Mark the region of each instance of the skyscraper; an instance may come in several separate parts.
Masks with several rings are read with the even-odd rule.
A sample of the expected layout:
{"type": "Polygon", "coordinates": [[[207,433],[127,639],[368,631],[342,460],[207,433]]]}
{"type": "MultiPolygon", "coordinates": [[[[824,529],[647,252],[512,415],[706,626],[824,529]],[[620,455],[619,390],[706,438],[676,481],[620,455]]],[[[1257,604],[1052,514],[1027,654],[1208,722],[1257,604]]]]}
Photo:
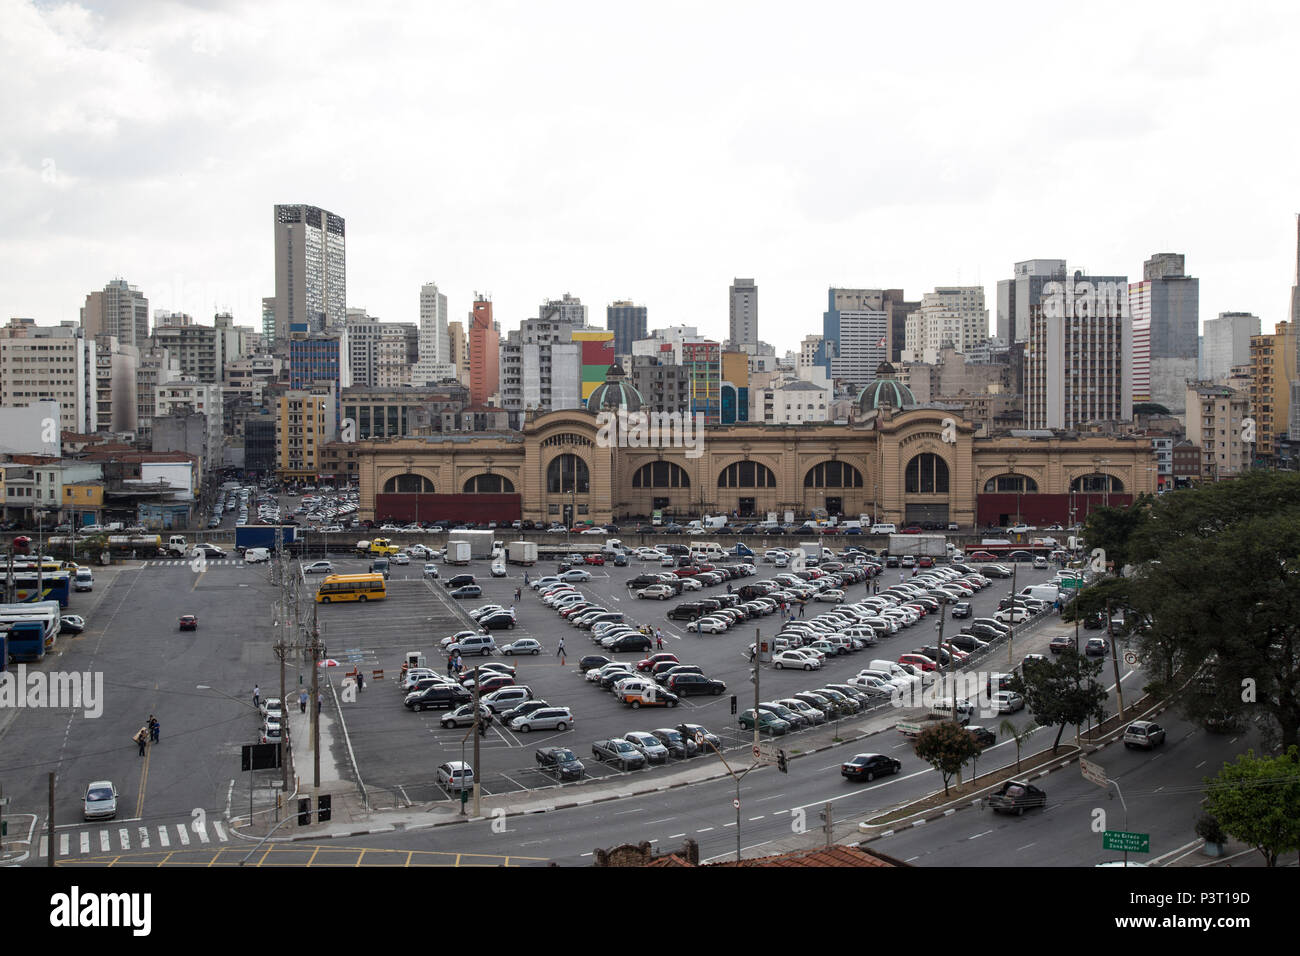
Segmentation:
{"type": "Polygon", "coordinates": [[[934,292],[923,294],[921,308],[909,316],[905,324],[906,338],[902,361],[936,364],[941,350],[946,343],[962,354],[985,345],[988,335],[988,311],[986,307],[983,287],[938,287],[934,292]]]}
{"type": "Polygon", "coordinates": [[[730,288],[729,305],[729,347],[736,348],[745,345],[758,345],[758,291],[753,279],[735,278],[730,288]]]}
{"type": "Polygon", "coordinates": [[[607,306],[607,329],[614,332],[614,350],[617,356],[627,356],[632,354],[632,342],[646,338],[648,316],[646,307],[637,305],[629,301],[618,301],[607,306]]]}
{"type": "Polygon", "coordinates": [[[80,314],[82,326],[87,336],[93,338],[101,335],[114,336],[120,346],[148,347],[148,301],[139,290],[123,279],[113,279],[103,290],[88,294],[80,314]]]}
{"type": "Polygon", "coordinates": [[[1014,263],[1013,279],[998,281],[997,327],[996,336],[1004,346],[1028,340],[1030,310],[1041,302],[1043,288],[1046,283],[1066,280],[1066,260],[1035,259],[1014,263]]]}
{"type": "Polygon", "coordinates": [[[498,392],[500,371],[499,366],[500,335],[493,321],[491,300],[477,294],[469,317],[468,342],[470,373],[470,402],[474,405],[484,405],[498,392]]]}
{"type": "Polygon", "coordinates": [[[829,377],[862,388],[875,379],[876,368],[888,360],[891,328],[891,315],[887,291],[878,289],[844,289],[830,288],[828,295],[828,308],[823,317],[823,335],[816,352],[815,363],[823,367],[829,377]]]}
{"type": "Polygon", "coordinates": [[[1300,327],[1300,215],[1297,215],[1297,246],[1295,283],[1292,288],[1290,305],[1291,325],[1300,327]]]}
{"type": "Polygon", "coordinates": [[[275,280],[276,284],[274,330],[277,343],[288,340],[292,331],[319,332],[341,328],[346,321],[346,269],[345,224],[343,217],[310,205],[275,205],[274,210],[275,280]]]}
{"type": "Polygon", "coordinates": [[[1134,403],[1153,402],[1165,406],[1172,414],[1179,415],[1185,411],[1186,384],[1197,379],[1198,371],[1199,280],[1185,274],[1185,258],[1182,254],[1163,253],[1154,255],[1144,263],[1144,279],[1129,286],[1129,303],[1133,333],[1133,399],[1134,403]]]}

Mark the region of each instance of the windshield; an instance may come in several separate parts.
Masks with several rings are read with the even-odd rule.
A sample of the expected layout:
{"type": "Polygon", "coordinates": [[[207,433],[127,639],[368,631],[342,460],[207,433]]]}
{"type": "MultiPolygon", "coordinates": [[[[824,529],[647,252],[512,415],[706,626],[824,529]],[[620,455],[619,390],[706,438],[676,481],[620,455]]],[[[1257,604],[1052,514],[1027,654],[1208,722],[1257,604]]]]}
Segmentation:
{"type": "Polygon", "coordinates": [[[566,749],[564,750],[559,750],[554,753],[554,759],[558,762],[564,763],[571,762],[575,762],[577,759],[572,751],[566,749]]]}
{"type": "Polygon", "coordinates": [[[113,793],[111,789],[105,788],[95,788],[88,791],[86,798],[87,802],[100,802],[113,799],[113,793]]]}

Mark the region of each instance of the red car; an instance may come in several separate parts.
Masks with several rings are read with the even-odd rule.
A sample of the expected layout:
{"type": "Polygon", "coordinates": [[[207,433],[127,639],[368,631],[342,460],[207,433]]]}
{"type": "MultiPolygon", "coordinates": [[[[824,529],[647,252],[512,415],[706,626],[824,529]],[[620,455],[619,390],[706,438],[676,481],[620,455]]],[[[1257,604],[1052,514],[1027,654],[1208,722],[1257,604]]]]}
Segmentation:
{"type": "Polygon", "coordinates": [[[179,629],[182,631],[188,630],[197,631],[197,618],[193,615],[185,615],[180,617],[179,622],[179,629]]]}
{"type": "Polygon", "coordinates": [[[695,570],[699,573],[711,572],[716,570],[715,566],[707,563],[695,565],[695,570]]]}
{"type": "Polygon", "coordinates": [[[672,573],[680,577],[694,576],[700,573],[699,569],[694,567],[683,567],[675,569],[672,573]]]}
{"type": "MultiPolygon", "coordinates": [[[[479,693],[482,695],[501,688],[514,685],[515,681],[513,677],[507,674],[496,674],[489,672],[482,672],[482,681],[479,693]]],[[[466,683],[472,683],[472,678],[469,678],[466,683]]]]}
{"type": "Polygon", "coordinates": [[[923,568],[928,568],[932,567],[934,563],[932,558],[929,556],[922,556],[918,558],[918,567],[923,568]]]}
{"type": "Polygon", "coordinates": [[[599,554],[589,554],[585,556],[584,562],[589,565],[599,565],[603,566],[605,564],[605,560],[603,556],[599,554]]]}
{"type": "Polygon", "coordinates": [[[991,553],[984,551],[977,551],[967,555],[965,560],[973,562],[993,562],[999,559],[991,553]]]}
{"type": "Polygon", "coordinates": [[[641,671],[653,670],[654,666],[662,662],[667,661],[675,663],[680,663],[676,655],[668,652],[660,652],[636,663],[636,670],[641,671]]]}
{"type": "Polygon", "coordinates": [[[900,664],[910,664],[918,668],[923,671],[928,672],[936,670],[937,666],[935,661],[923,655],[909,653],[900,655],[897,662],[900,664]]]}
{"type": "Polygon", "coordinates": [[[902,529],[901,534],[921,534],[923,529],[918,526],[913,525],[902,529]]]}

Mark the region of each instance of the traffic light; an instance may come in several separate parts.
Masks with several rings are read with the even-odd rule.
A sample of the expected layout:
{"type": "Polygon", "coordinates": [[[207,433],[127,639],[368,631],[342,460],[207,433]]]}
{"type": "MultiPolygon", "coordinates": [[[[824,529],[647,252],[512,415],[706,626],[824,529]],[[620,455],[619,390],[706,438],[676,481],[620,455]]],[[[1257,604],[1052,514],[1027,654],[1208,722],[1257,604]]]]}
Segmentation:
{"type": "Polygon", "coordinates": [[[730,712],[733,716],[737,713],[737,699],[736,695],[731,695],[730,700],[730,712]]]}
{"type": "Polygon", "coordinates": [[[331,795],[320,795],[318,798],[318,822],[328,822],[331,818],[331,795]]]}
{"type": "Polygon", "coordinates": [[[307,826],[311,824],[311,802],[309,797],[298,798],[298,825],[303,826],[307,826]]]}
{"type": "Polygon", "coordinates": [[[786,754],[784,750],[778,750],[777,761],[778,770],[783,773],[788,773],[788,763],[786,754]]]}

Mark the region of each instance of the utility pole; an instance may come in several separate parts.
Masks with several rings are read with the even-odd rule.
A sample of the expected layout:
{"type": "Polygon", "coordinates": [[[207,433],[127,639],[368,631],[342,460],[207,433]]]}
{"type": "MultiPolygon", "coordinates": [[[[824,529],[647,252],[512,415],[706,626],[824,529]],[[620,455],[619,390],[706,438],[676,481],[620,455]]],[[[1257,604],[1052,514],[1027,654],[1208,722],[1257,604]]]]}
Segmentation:
{"type": "Polygon", "coordinates": [[[47,867],[54,867],[55,837],[55,774],[52,770],[48,775],[48,842],[47,867]]]}
{"type": "Polygon", "coordinates": [[[1118,663],[1118,651],[1115,643],[1111,618],[1110,602],[1107,601],[1107,629],[1109,649],[1112,659],[1119,711],[1119,715],[1122,720],[1125,710],[1123,700],[1118,663]]]}
{"type": "Polygon", "coordinates": [[[833,803],[829,802],[824,803],[824,807],[820,815],[824,822],[823,827],[825,835],[825,845],[828,849],[832,844],[833,840],[833,803]]]}
{"type": "Polygon", "coordinates": [[[473,697],[474,717],[473,729],[474,733],[473,760],[473,816],[477,819],[480,815],[480,742],[481,738],[480,725],[481,716],[480,711],[480,669],[477,664],[474,668],[474,693],[473,697]]]}
{"type": "Polygon", "coordinates": [[[320,784],[320,757],[319,726],[320,714],[318,673],[320,656],[319,629],[315,606],[313,604],[312,637],[311,647],[312,669],[312,685],[310,705],[313,709],[312,724],[313,770],[313,790],[318,791],[320,784]]]}
{"type": "Polygon", "coordinates": [[[1016,585],[1018,566],[1018,562],[1013,562],[1013,570],[1011,591],[1010,595],[1012,602],[1009,609],[1011,612],[1008,639],[1008,658],[1009,670],[1013,664],[1013,638],[1016,625],[1015,619],[1016,615],[1016,606],[1014,602],[1016,590],[1016,585]]]}
{"type": "Polygon", "coordinates": [[[759,725],[760,713],[758,707],[760,700],[760,675],[761,661],[760,657],[761,641],[761,630],[756,628],[756,649],[753,671],[754,693],[754,741],[753,745],[755,758],[757,760],[761,747],[761,739],[759,725]]]}

